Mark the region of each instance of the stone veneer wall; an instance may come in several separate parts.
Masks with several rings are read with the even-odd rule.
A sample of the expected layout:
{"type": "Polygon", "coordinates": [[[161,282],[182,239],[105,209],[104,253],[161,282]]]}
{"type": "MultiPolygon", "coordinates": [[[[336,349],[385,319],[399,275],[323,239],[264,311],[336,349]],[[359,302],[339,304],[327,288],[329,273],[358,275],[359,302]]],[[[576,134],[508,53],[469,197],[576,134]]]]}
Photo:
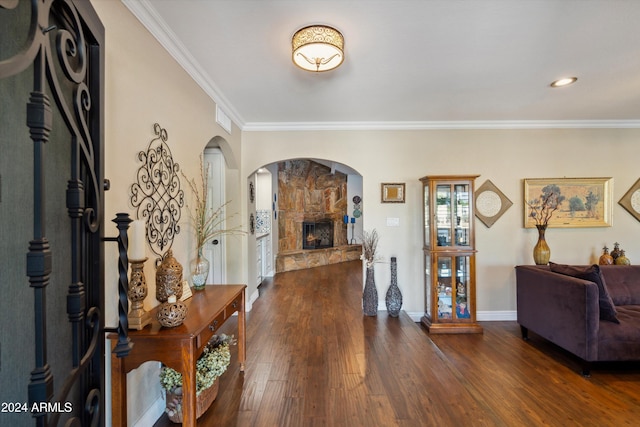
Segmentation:
{"type": "MultiPolygon", "coordinates": [[[[296,258],[305,257],[305,252],[314,252],[310,250],[300,252],[302,248],[302,221],[318,221],[324,219],[331,219],[334,224],[334,247],[347,245],[347,227],[343,222],[343,218],[347,213],[347,176],[339,172],[332,173],[330,168],[326,166],[308,159],[298,159],[278,163],[278,225],[279,229],[278,258],[284,257],[288,253],[296,252],[296,258]]],[[[283,266],[283,262],[276,262],[276,266],[283,266]]],[[[336,260],[343,257],[330,257],[336,260]]],[[[287,271],[277,268],[276,271],[287,271]]]]}

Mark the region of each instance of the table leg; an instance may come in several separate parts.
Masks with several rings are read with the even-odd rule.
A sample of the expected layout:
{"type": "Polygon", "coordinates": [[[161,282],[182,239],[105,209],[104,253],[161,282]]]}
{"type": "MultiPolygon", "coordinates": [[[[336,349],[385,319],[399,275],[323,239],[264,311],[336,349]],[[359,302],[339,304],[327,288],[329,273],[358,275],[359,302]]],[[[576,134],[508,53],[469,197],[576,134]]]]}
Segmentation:
{"type": "Polygon", "coordinates": [[[112,410],[112,426],[117,427],[127,427],[127,397],[126,376],[123,359],[116,356],[116,355],[113,351],[117,344],[117,340],[111,339],[111,388],[112,410]]]}
{"type": "Polygon", "coordinates": [[[195,350],[195,344],[192,342],[188,342],[182,350],[183,394],[183,405],[182,409],[183,419],[183,426],[190,427],[196,427],[196,421],[196,361],[194,357],[195,350]]]}
{"type": "Polygon", "coordinates": [[[238,312],[238,356],[240,367],[240,371],[244,372],[245,368],[246,354],[246,335],[245,302],[245,292],[243,289],[242,293],[240,310],[238,312]]]}

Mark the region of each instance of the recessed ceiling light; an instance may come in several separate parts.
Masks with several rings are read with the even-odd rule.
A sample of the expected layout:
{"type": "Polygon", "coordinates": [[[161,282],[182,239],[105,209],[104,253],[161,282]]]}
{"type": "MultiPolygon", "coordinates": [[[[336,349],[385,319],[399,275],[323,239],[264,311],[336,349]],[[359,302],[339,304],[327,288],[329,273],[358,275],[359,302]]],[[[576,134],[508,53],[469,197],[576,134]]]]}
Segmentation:
{"type": "Polygon", "coordinates": [[[551,87],[563,87],[574,83],[577,81],[577,77],[565,77],[567,78],[562,78],[555,81],[550,84],[551,87]]]}

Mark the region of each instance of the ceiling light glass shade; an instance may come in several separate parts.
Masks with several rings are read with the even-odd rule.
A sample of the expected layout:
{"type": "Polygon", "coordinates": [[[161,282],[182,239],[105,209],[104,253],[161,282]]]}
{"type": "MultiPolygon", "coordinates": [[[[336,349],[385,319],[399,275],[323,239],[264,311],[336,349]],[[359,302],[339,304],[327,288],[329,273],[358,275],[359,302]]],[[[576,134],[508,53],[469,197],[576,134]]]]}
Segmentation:
{"type": "Polygon", "coordinates": [[[305,70],[316,72],[329,71],[339,66],[344,61],[344,39],[341,33],[334,28],[322,25],[314,25],[300,29],[293,35],[292,42],[292,47],[293,51],[292,56],[293,62],[299,67],[305,70]]]}
{"type": "Polygon", "coordinates": [[[574,83],[577,81],[577,77],[565,77],[567,78],[562,78],[551,83],[550,86],[553,87],[561,87],[569,85],[574,83]]]}

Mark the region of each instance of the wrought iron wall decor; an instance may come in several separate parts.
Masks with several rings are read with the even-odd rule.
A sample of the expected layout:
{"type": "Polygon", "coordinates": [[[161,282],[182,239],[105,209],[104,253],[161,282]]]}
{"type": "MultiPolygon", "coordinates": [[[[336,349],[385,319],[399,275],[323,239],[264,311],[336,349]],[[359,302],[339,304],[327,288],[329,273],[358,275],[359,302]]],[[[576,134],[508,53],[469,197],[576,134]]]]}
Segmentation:
{"type": "MultiPolygon", "coordinates": [[[[28,392],[29,408],[41,408],[31,413],[36,425],[104,425],[104,335],[104,244],[102,240],[105,180],[103,150],[104,28],[89,2],[69,0],[20,2],[16,0],[0,0],[0,40],[24,41],[7,57],[0,56],[0,79],[15,77],[12,83],[22,82],[23,72],[31,74],[25,94],[21,83],[16,86],[16,96],[2,99],[2,105],[8,109],[23,108],[26,99],[27,125],[33,147],[33,159],[29,161],[8,153],[17,162],[23,161],[33,176],[32,196],[25,211],[33,211],[33,236],[27,244],[26,268],[16,259],[16,268],[26,269],[29,285],[33,290],[33,348],[2,348],[4,359],[32,354],[35,365],[29,377],[28,392]],[[62,210],[52,201],[66,198],[47,178],[50,168],[55,168],[56,183],[67,181],[66,204],[62,210]],[[40,402],[50,402],[46,407],[67,408],[66,403],[72,402],[70,413],[45,413],[40,402]],[[59,231],[46,226],[65,215],[67,221],[59,231]],[[69,354],[70,362],[54,366],[57,353],[69,354]],[[52,235],[65,239],[65,249],[50,242],[52,235]],[[56,331],[68,327],[71,332],[60,339],[56,331]],[[72,154],[61,160],[56,157],[67,150],[72,154]],[[69,325],[51,322],[66,317],[69,325]],[[66,299],[58,296],[66,291],[66,299]],[[55,253],[59,263],[53,262],[55,253]]],[[[18,384],[13,384],[11,390],[24,388],[18,384]]],[[[0,52],[8,45],[0,43],[0,52]]]]}
{"type": "Polygon", "coordinates": [[[146,151],[139,152],[138,159],[143,163],[137,171],[137,182],[131,186],[131,204],[137,208],[137,218],[143,220],[146,224],[146,238],[153,252],[158,255],[157,263],[161,260],[164,252],[171,247],[175,236],[181,231],[178,223],[181,217],[181,209],[184,205],[184,192],[181,188],[179,173],[180,169],[178,164],[174,160],[170,149],[167,143],[168,135],[166,130],[156,123],[154,127],[155,138],[151,140],[146,151]]]}

